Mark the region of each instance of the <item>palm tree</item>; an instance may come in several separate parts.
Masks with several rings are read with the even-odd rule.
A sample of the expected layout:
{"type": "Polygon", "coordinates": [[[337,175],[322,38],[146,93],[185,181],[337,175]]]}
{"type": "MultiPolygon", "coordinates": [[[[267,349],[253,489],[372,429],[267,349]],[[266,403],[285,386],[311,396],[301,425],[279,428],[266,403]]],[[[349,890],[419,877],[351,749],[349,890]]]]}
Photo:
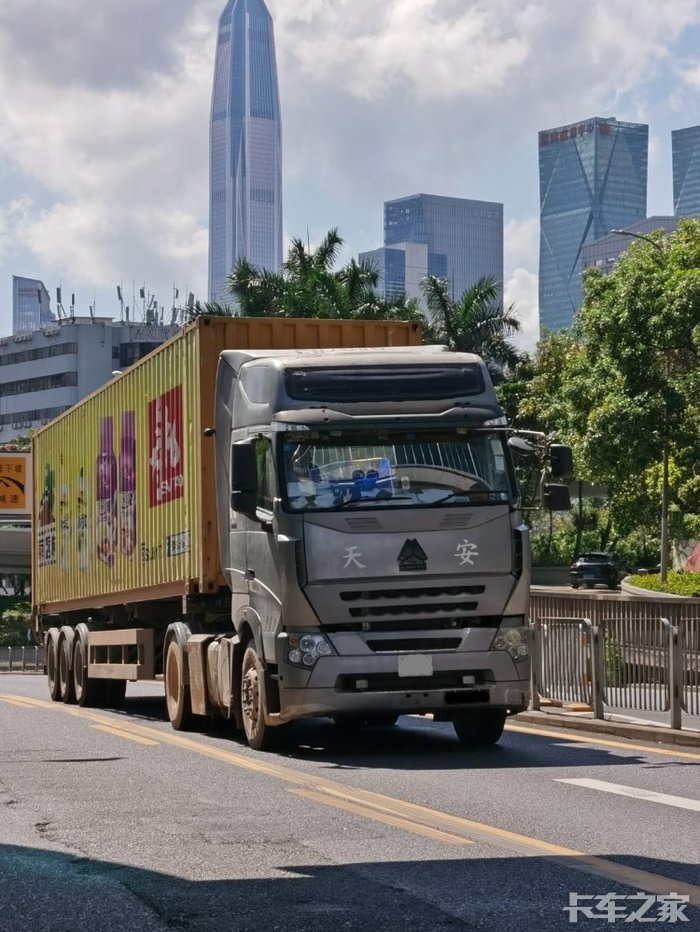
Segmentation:
{"type": "Polygon", "coordinates": [[[474,353],[482,357],[495,378],[501,378],[504,368],[515,366],[519,358],[518,351],[508,338],[522,328],[513,304],[505,306],[499,299],[499,288],[494,278],[482,277],[465,291],[457,301],[450,300],[447,280],[429,274],[420,285],[437,334],[452,350],[474,353]]]}

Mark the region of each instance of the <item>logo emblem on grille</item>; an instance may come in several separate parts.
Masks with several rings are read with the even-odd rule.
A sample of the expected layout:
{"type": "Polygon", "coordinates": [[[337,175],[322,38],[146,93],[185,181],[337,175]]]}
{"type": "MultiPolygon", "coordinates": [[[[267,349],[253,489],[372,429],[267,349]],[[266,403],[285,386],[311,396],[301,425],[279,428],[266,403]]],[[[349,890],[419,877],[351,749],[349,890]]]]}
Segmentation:
{"type": "Polygon", "coordinates": [[[399,571],[404,572],[426,571],[427,567],[427,556],[416,539],[407,539],[404,544],[398,556],[399,567],[399,571]]]}

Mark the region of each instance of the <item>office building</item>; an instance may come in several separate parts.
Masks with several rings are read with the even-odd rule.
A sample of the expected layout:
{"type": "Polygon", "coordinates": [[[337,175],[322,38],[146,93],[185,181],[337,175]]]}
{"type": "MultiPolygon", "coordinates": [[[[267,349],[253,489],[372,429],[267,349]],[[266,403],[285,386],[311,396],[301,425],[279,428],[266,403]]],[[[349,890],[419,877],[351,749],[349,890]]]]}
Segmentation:
{"type": "Polygon", "coordinates": [[[232,303],[227,290],[227,278],[238,259],[244,257],[259,268],[276,272],[281,268],[282,249],[281,127],[273,27],[272,20],[263,0],[229,0],[220,18],[211,104],[210,137],[209,299],[221,303],[232,303]]]}
{"type": "Polygon", "coordinates": [[[51,323],[54,319],[50,306],[50,297],[42,281],[35,279],[13,275],[13,333],[17,334],[38,329],[51,323]]]}
{"type": "Polygon", "coordinates": [[[669,233],[675,230],[679,219],[671,216],[653,216],[633,224],[628,225],[625,230],[634,235],[625,236],[620,233],[609,233],[599,239],[590,241],[582,247],[582,271],[594,267],[607,274],[614,268],[623,252],[640,237],[645,237],[657,230],[662,229],[669,233]]]}
{"type": "Polygon", "coordinates": [[[43,329],[18,333],[0,340],[0,443],[8,441],[32,428],[39,428],[109,380],[115,370],[121,370],[131,365],[177,332],[178,326],[137,323],[120,323],[109,318],[75,317],[55,321],[43,329]]]}
{"type": "Polygon", "coordinates": [[[380,274],[380,292],[389,298],[404,293],[409,297],[421,298],[420,283],[428,274],[447,279],[451,296],[457,301],[464,291],[482,277],[493,277],[501,290],[503,283],[503,204],[424,194],[419,194],[384,202],[384,247],[360,254],[359,259],[372,262],[380,274]]]}
{"type": "Polygon", "coordinates": [[[675,217],[694,216],[700,214],[700,125],[672,131],[673,200],[674,204],[674,213],[675,217]]]}
{"type": "Polygon", "coordinates": [[[580,305],[583,247],[591,241],[599,239],[613,229],[626,228],[646,218],[648,153],[648,125],[619,122],[614,118],[593,118],[539,133],[540,219],[539,305],[540,311],[540,327],[555,331],[569,326],[580,305]]]}

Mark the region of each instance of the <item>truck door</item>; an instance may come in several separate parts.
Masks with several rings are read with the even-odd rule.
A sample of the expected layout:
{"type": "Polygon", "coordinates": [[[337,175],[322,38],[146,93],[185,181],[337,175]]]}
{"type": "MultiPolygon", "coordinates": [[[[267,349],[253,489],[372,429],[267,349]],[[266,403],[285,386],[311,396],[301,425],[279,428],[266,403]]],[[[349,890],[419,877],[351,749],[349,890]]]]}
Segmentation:
{"type": "Polygon", "coordinates": [[[280,584],[275,557],[276,553],[273,526],[273,501],[277,487],[271,438],[262,437],[254,441],[256,454],[258,499],[256,515],[257,521],[248,521],[246,565],[249,602],[251,608],[260,620],[263,632],[263,645],[265,654],[268,659],[274,658],[274,642],[280,615],[280,584]]]}

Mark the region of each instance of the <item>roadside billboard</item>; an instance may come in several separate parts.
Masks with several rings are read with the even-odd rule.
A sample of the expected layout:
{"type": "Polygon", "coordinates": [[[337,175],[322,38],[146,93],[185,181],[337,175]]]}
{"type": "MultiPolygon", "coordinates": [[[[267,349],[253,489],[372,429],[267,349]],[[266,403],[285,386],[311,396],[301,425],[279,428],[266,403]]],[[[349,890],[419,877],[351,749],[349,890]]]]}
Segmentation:
{"type": "Polygon", "coordinates": [[[32,477],[31,454],[18,452],[0,452],[0,519],[6,520],[13,518],[24,520],[31,518],[32,509],[32,477]]]}

